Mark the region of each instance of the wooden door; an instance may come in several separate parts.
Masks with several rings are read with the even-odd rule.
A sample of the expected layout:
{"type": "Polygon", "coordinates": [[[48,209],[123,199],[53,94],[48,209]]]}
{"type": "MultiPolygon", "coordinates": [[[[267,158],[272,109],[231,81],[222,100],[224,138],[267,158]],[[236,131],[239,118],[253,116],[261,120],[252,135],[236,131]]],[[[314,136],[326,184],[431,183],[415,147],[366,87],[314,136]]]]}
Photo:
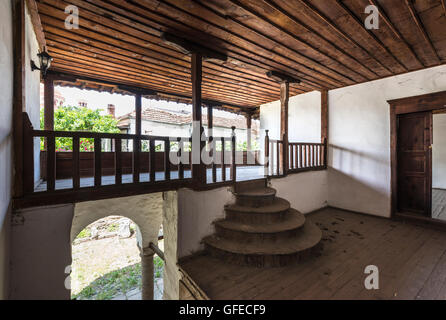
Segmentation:
{"type": "Polygon", "coordinates": [[[420,214],[424,216],[430,217],[431,213],[432,197],[431,185],[432,173],[432,154],[431,150],[432,138],[432,112],[423,112],[399,115],[397,121],[398,125],[397,148],[398,178],[397,207],[399,212],[412,212],[420,214]]]}

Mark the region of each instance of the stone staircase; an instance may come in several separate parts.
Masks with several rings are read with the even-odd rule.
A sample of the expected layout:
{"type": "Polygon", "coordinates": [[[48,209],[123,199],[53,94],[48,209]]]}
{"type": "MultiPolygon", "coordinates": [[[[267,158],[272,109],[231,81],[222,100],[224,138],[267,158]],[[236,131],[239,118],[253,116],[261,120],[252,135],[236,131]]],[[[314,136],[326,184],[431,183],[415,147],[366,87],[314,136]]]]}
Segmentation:
{"type": "Polygon", "coordinates": [[[213,256],[220,258],[225,262],[260,267],[280,267],[297,262],[319,250],[322,234],[320,229],[310,221],[306,221],[305,216],[296,210],[290,207],[290,203],[284,199],[276,197],[276,190],[268,187],[266,179],[239,183],[235,187],[236,202],[225,206],[226,218],[214,222],[216,233],[203,239],[205,250],[213,256]]]}

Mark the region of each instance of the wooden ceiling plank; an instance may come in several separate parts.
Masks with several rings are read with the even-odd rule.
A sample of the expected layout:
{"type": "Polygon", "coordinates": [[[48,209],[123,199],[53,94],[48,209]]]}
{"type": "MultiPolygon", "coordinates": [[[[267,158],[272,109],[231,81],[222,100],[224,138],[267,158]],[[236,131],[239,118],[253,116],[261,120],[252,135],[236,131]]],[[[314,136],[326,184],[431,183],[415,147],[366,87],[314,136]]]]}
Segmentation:
{"type": "MultiPolygon", "coordinates": [[[[230,90],[231,93],[235,92],[239,92],[241,96],[247,95],[246,98],[252,97],[265,98],[269,99],[273,99],[277,98],[277,94],[272,92],[268,93],[264,93],[254,90],[254,88],[247,88],[242,86],[223,84],[218,81],[210,81],[207,78],[203,85],[208,85],[211,87],[221,88],[230,90]]],[[[133,71],[135,75],[141,74],[150,75],[154,75],[159,79],[163,79],[167,80],[172,79],[172,84],[174,84],[178,81],[186,85],[188,85],[190,81],[190,77],[186,76],[181,77],[175,76],[169,76],[169,73],[161,73],[153,72],[132,67],[131,64],[122,64],[123,68],[118,68],[121,70],[133,71]]],[[[68,58],[68,59],[80,62],[87,60],[87,61],[91,61],[97,64],[99,63],[107,65],[116,68],[116,65],[114,64],[99,58],[98,59],[76,54],[64,55],[64,52],[61,53],[58,49],[53,52],[55,58],[61,59],[68,58]],[[54,52],[58,52],[55,55],[54,52]]]]}
{"type": "Polygon", "coordinates": [[[334,0],[334,4],[335,3],[345,12],[353,19],[360,28],[362,30],[368,34],[380,48],[384,50],[396,63],[406,71],[408,71],[408,68],[386,47],[376,35],[369,30],[365,28],[364,24],[360,21],[356,15],[343,3],[339,0],[334,0]]]}
{"type": "MultiPolygon", "coordinates": [[[[97,17],[93,22],[83,18],[83,26],[88,27],[91,31],[80,29],[76,30],[78,34],[85,33],[89,34],[93,37],[92,33],[97,30],[94,28],[98,28],[103,31],[103,35],[94,37],[98,39],[102,39],[112,33],[114,37],[113,40],[115,44],[118,43],[122,47],[128,47],[129,43],[123,43],[121,39],[125,39],[128,41],[132,40],[137,42],[142,49],[144,45],[140,40],[133,37],[129,35],[127,37],[123,34],[115,29],[113,30],[108,30],[106,26],[99,25],[95,22],[101,18],[97,17]],[[119,36],[119,38],[115,37],[119,36]]],[[[42,8],[41,13],[42,18],[46,23],[54,25],[58,25],[62,24],[63,12],[52,12],[50,8],[42,4],[41,7],[42,8]],[[58,18],[50,16],[53,14],[58,18]]],[[[163,46],[160,39],[151,39],[160,42],[152,44],[151,49],[157,50],[160,54],[173,56],[179,58],[182,54],[170,48],[167,48],[163,46]]],[[[266,61],[260,61],[259,65],[260,64],[269,63],[266,61]]],[[[273,61],[271,63],[275,64],[277,62],[273,61]]],[[[291,73],[295,70],[290,69],[291,73]]],[[[319,87],[321,85],[315,84],[319,87]]],[[[119,26],[115,27],[119,29],[119,26]]]]}
{"type": "MultiPolygon", "coordinates": [[[[165,78],[157,76],[152,76],[126,68],[117,69],[103,64],[99,61],[93,62],[83,61],[82,68],[88,67],[91,70],[96,70],[99,72],[118,74],[123,78],[129,79],[141,77],[141,83],[150,83],[151,86],[160,85],[171,88],[189,89],[189,83],[186,81],[173,80],[170,78],[165,78]]],[[[203,88],[207,90],[211,95],[212,93],[219,94],[223,94],[228,97],[239,100],[247,101],[255,103],[260,100],[270,101],[275,99],[275,97],[261,96],[250,95],[249,93],[234,90],[230,90],[224,87],[213,86],[208,83],[203,83],[203,88]]],[[[81,70],[78,59],[73,59],[66,56],[64,57],[58,56],[57,65],[71,66],[76,68],[77,70],[81,70]]]]}
{"type": "MultiPolygon", "coordinates": [[[[54,71],[61,71],[67,73],[76,74],[83,77],[90,77],[101,80],[117,81],[123,84],[130,84],[134,86],[141,86],[141,83],[131,79],[123,77],[122,75],[118,73],[102,72],[101,70],[89,69],[85,69],[77,66],[60,64],[56,64],[54,71]]],[[[215,94],[210,94],[207,90],[203,90],[203,96],[205,99],[221,101],[221,102],[229,104],[233,104],[239,102],[241,106],[249,108],[250,107],[254,107],[271,101],[266,100],[254,102],[248,105],[244,99],[228,99],[227,95],[215,94]]],[[[152,86],[149,88],[161,93],[168,94],[178,94],[183,95],[190,92],[183,89],[170,88],[166,92],[166,87],[161,85],[156,85],[152,86]]]]}
{"type": "Polygon", "coordinates": [[[361,50],[371,58],[381,67],[389,73],[387,75],[393,74],[393,72],[368,50],[360,44],[345,32],[334,22],[327,16],[321,12],[321,11],[305,0],[297,0],[302,4],[321,20],[325,23],[334,31],[340,36],[350,43],[355,47],[361,50]]]}
{"type": "MultiPolygon", "coordinates": [[[[276,17],[268,18],[267,22],[272,24],[282,32],[284,32],[295,40],[297,40],[307,47],[316,52],[320,55],[333,61],[339,65],[337,69],[341,72],[349,71],[348,72],[353,75],[349,77],[356,81],[362,81],[376,79],[377,75],[373,70],[366,66],[357,59],[336,44],[325,37],[320,33],[301,21],[297,17],[293,15],[282,6],[275,1],[271,0],[262,0],[262,3],[266,5],[270,8],[284,17],[288,20],[281,23],[273,21],[276,17]],[[316,43],[312,43],[301,34],[309,33],[316,43]],[[293,25],[293,30],[289,29],[293,25]]],[[[242,3],[246,0],[229,0],[232,2],[236,1],[242,3]]],[[[258,18],[262,20],[267,16],[263,15],[258,18]]],[[[258,16],[258,10],[254,15],[258,16]]]]}
{"type": "Polygon", "coordinates": [[[40,51],[42,52],[46,46],[46,41],[44,32],[41,24],[40,17],[38,12],[37,5],[35,0],[26,0],[26,6],[30,15],[31,19],[31,21],[39,46],[40,51]]]}
{"type": "MultiPolygon", "coordinates": [[[[173,77],[178,76],[190,81],[190,74],[185,72],[180,72],[174,69],[162,68],[155,66],[151,66],[149,67],[136,60],[130,60],[132,59],[124,60],[118,59],[114,57],[104,56],[101,54],[93,53],[81,49],[73,50],[66,52],[66,48],[62,45],[58,48],[57,43],[53,43],[49,41],[51,49],[61,54],[69,54],[67,55],[79,54],[86,56],[107,60],[116,64],[121,64],[125,66],[132,67],[149,72],[152,70],[164,76],[168,76],[173,75],[173,77]]],[[[220,83],[229,87],[238,88],[239,86],[250,90],[258,92],[258,93],[267,95],[273,94],[277,94],[278,90],[270,87],[268,88],[262,88],[257,85],[240,81],[236,81],[232,79],[227,79],[207,74],[203,74],[205,81],[208,81],[216,83],[220,83]]],[[[302,92],[304,91],[300,90],[298,91],[302,92]]]]}
{"type": "MultiPolygon", "coordinates": [[[[158,68],[175,73],[181,73],[188,74],[188,69],[186,66],[174,65],[159,59],[155,59],[147,56],[139,59],[134,58],[130,52],[121,52],[118,47],[111,51],[107,51],[97,47],[88,46],[83,43],[71,39],[67,39],[51,33],[47,33],[48,42],[55,43],[56,47],[59,43],[61,48],[70,51],[82,50],[91,52],[93,54],[98,54],[131,62],[142,65],[147,65],[154,68],[158,68]]],[[[205,74],[209,74],[210,78],[215,76],[215,79],[222,79],[222,81],[233,81],[247,83],[257,86],[261,90],[273,90],[275,86],[273,82],[263,78],[251,76],[245,77],[235,70],[230,70],[225,73],[219,70],[224,68],[215,67],[215,70],[212,65],[211,67],[204,67],[205,74]]]]}
{"type": "MultiPolygon", "coordinates": [[[[89,70],[94,70],[101,71],[96,66],[100,66],[104,72],[117,72],[127,79],[141,77],[141,83],[146,83],[152,86],[161,84],[167,88],[180,88],[183,90],[189,90],[189,84],[159,77],[152,77],[143,73],[139,73],[128,69],[117,69],[119,70],[102,65],[97,62],[94,64],[84,63],[85,66],[89,66],[89,70]]],[[[260,96],[251,95],[245,92],[233,90],[229,90],[224,87],[211,85],[208,83],[203,83],[203,88],[206,89],[209,94],[217,94],[226,96],[226,97],[256,104],[260,101],[272,101],[276,100],[276,97],[260,96]]],[[[68,58],[59,58],[59,65],[71,66],[76,67],[77,60],[73,60],[68,58]]]]}
{"type": "Polygon", "coordinates": [[[419,63],[421,67],[426,67],[415,52],[413,48],[402,35],[400,32],[394,25],[388,16],[385,11],[381,6],[376,0],[369,0],[370,4],[375,6],[378,8],[379,14],[384,21],[398,40],[402,42],[407,48],[414,59],[419,63]]]}
{"type": "MultiPolygon", "coordinates": [[[[276,67],[270,63],[264,64],[269,66],[273,69],[278,69],[285,72],[292,73],[296,76],[308,82],[307,78],[312,77],[319,79],[318,84],[322,80],[325,82],[331,83],[330,87],[342,84],[342,81],[338,80],[333,76],[327,73],[333,73],[324,66],[320,66],[322,72],[315,74],[313,69],[309,68],[307,64],[312,62],[303,56],[300,57],[307,60],[301,63],[287,56],[273,52],[258,43],[224,28],[214,22],[210,22],[202,17],[189,12],[184,12],[176,6],[163,2],[156,1],[161,5],[155,6],[152,0],[144,0],[138,3],[131,1],[132,4],[141,6],[140,11],[145,11],[156,10],[161,14],[169,15],[172,19],[176,19],[182,22],[189,27],[194,28],[198,26],[205,29],[211,35],[216,38],[220,35],[224,39],[229,38],[239,46],[245,46],[244,50],[248,50],[247,45],[251,47],[252,53],[264,59],[272,59],[276,67]],[[292,65],[286,65],[284,59],[288,61],[287,63],[292,63],[292,65]],[[179,13],[187,14],[187,19],[183,16],[179,13]],[[303,68],[306,72],[302,71],[303,68]]],[[[211,15],[214,18],[220,18],[210,11],[205,18],[209,19],[211,15]]],[[[177,0],[176,5],[185,6],[188,4],[177,0]]],[[[246,28],[245,33],[251,31],[246,28]]],[[[224,20],[226,25],[228,21],[224,20]]],[[[235,45],[231,41],[230,44],[235,45]]],[[[326,84],[322,86],[328,86],[326,84]]]]}
{"type": "Polygon", "coordinates": [[[441,2],[443,9],[445,17],[446,17],[446,0],[441,0],[441,2]]]}
{"type": "MultiPolygon", "coordinates": [[[[323,52],[319,50],[314,46],[308,43],[279,25],[273,22],[265,16],[260,14],[237,0],[228,0],[228,1],[241,8],[256,18],[272,26],[280,32],[285,34],[302,46],[311,50],[318,55],[336,64],[339,70],[329,66],[325,63],[307,55],[302,54],[298,50],[293,48],[288,44],[276,41],[272,36],[268,35],[263,32],[244,23],[237,19],[227,16],[226,18],[247,29],[271,41],[275,42],[278,46],[282,46],[293,52],[295,54],[303,56],[311,61],[315,65],[325,65],[326,68],[339,75],[342,74],[346,80],[355,82],[358,79],[353,79],[351,75],[352,74],[362,79],[362,81],[368,79],[365,77],[351,68],[351,67],[343,63],[323,52]],[[346,71],[351,74],[347,75],[346,71]]],[[[200,2],[202,6],[206,5],[200,2]]]]}
{"type": "Polygon", "coordinates": [[[425,41],[434,55],[437,62],[439,65],[441,62],[441,60],[428,34],[427,33],[421,20],[411,0],[405,0],[406,5],[417,28],[423,37],[425,41]]]}
{"type": "Polygon", "coordinates": [[[360,61],[355,57],[351,54],[340,47],[335,43],[327,38],[319,32],[310,26],[306,24],[300,20],[294,15],[281,6],[274,0],[261,0],[266,3],[273,8],[289,18],[293,23],[305,29],[309,32],[317,36],[319,38],[316,40],[321,39],[331,47],[345,56],[353,62],[352,68],[354,68],[354,65],[364,70],[369,75],[362,75],[369,80],[374,79],[379,76],[375,71],[360,61]]]}

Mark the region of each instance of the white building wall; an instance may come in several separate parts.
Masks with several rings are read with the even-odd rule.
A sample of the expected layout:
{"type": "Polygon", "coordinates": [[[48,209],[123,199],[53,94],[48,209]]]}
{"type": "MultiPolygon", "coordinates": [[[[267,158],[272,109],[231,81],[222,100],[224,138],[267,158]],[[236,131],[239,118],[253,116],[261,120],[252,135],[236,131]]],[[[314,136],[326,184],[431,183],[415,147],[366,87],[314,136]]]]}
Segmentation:
{"type": "Polygon", "coordinates": [[[390,177],[391,173],[390,162],[390,108],[387,100],[413,96],[442,91],[446,90],[446,66],[440,66],[419,71],[330,91],[329,96],[329,150],[328,203],[333,206],[374,215],[390,217],[390,177]]]}
{"type": "MultiPolygon", "coordinates": [[[[320,143],[321,139],[321,93],[317,91],[307,93],[291,97],[289,98],[289,142],[311,142],[320,143]]],[[[269,130],[269,135],[271,139],[281,139],[280,134],[280,101],[277,101],[266,104],[260,106],[260,125],[262,133],[261,144],[263,149],[264,134],[264,130],[269,130]]]]}
{"type": "Polygon", "coordinates": [[[433,188],[446,189],[446,114],[433,114],[433,146],[432,151],[433,157],[432,172],[432,180],[433,188]]]}
{"type": "Polygon", "coordinates": [[[7,298],[8,290],[9,244],[10,210],[12,182],[12,120],[13,88],[13,45],[12,12],[11,1],[0,1],[0,85],[1,90],[0,99],[0,184],[0,300],[7,298]]]}

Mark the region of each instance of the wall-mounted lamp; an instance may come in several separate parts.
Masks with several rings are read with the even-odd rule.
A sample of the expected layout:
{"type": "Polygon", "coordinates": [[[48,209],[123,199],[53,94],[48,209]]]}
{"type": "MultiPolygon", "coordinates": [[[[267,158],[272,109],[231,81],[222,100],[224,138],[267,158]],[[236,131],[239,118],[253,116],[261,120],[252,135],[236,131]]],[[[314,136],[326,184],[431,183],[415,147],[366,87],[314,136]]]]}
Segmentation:
{"type": "Polygon", "coordinates": [[[45,77],[47,72],[47,71],[51,65],[51,63],[53,60],[53,59],[48,53],[44,47],[44,51],[37,54],[40,63],[40,67],[37,66],[33,60],[31,60],[31,67],[32,71],[36,70],[40,70],[42,73],[43,77],[45,77]]]}

